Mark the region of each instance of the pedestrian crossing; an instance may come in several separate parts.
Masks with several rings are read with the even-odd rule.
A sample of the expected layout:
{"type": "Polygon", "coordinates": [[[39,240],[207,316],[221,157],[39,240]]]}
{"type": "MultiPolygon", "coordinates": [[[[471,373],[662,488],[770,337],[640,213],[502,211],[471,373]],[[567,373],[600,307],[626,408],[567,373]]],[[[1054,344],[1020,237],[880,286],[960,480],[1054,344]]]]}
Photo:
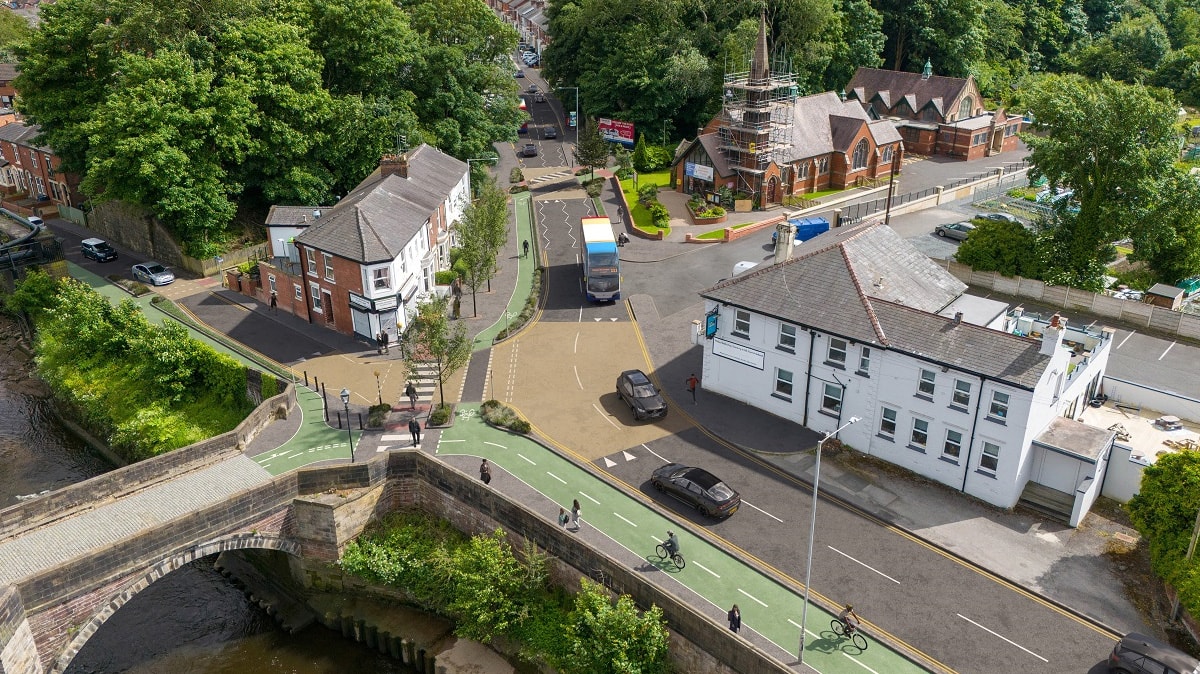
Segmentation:
{"type": "MultiPolygon", "coordinates": [[[[408,374],[408,381],[412,382],[417,392],[417,406],[432,405],[437,393],[437,368],[435,364],[427,363],[420,363],[408,374]]],[[[406,406],[409,401],[402,393],[399,402],[399,406],[406,406]]]]}
{"type": "Polygon", "coordinates": [[[560,181],[564,178],[573,175],[572,170],[568,169],[563,170],[551,173],[528,180],[530,186],[542,184],[550,182],[556,182],[560,181]]]}

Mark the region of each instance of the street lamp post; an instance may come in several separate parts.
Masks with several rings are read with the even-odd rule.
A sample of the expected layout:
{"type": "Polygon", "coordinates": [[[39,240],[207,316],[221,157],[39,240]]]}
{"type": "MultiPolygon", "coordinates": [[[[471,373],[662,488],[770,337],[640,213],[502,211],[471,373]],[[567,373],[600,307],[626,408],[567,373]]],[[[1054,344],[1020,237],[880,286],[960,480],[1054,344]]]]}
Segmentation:
{"type": "Polygon", "coordinates": [[[810,521],[810,526],[805,580],[804,600],[802,610],[798,658],[802,665],[804,652],[806,619],[810,593],[810,587],[818,495],[821,459],[823,446],[827,440],[836,435],[842,430],[860,420],[858,417],[851,417],[846,423],[833,431],[826,434],[817,444],[813,484],[812,509],[810,521]]]}
{"type": "Polygon", "coordinates": [[[468,189],[468,203],[473,200],[474,197],[471,184],[471,179],[470,168],[471,162],[496,162],[499,157],[488,157],[486,158],[469,158],[465,161],[468,163],[467,183],[468,189]]]}
{"type": "Polygon", "coordinates": [[[340,397],[344,405],[350,449],[350,456],[353,464],[355,460],[352,432],[351,428],[348,404],[350,399],[350,393],[347,388],[343,388],[340,393],[340,397]]]}

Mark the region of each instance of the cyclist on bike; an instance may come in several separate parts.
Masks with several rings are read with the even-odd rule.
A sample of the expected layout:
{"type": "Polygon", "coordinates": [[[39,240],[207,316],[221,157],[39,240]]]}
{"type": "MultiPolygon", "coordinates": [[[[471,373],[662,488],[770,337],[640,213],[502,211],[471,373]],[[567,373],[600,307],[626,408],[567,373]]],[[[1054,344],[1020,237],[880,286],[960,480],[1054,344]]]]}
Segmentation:
{"type": "Polygon", "coordinates": [[[667,539],[662,543],[667,552],[669,557],[673,556],[679,552],[679,542],[674,532],[669,530],[667,533],[667,539]]]}
{"type": "Polygon", "coordinates": [[[847,634],[851,634],[855,632],[861,620],[854,611],[852,605],[847,604],[837,618],[845,625],[847,634]]]}

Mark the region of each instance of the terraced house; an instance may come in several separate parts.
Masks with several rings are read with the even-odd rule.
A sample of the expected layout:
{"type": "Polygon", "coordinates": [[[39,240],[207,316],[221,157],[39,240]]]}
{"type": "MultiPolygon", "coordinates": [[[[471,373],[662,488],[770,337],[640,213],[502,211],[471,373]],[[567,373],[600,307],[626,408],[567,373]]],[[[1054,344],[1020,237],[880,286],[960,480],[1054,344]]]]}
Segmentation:
{"type": "MultiPolygon", "coordinates": [[[[842,431],[840,439],[855,450],[875,456],[997,506],[1010,508],[1022,500],[1076,526],[1100,491],[1115,434],[1074,420],[1098,390],[1108,360],[1113,331],[1070,328],[1065,317],[1035,317],[996,301],[965,294],[966,286],[882,224],[864,224],[830,231],[779,255],[780,262],[738,275],[702,292],[708,317],[703,362],[703,386],[819,431],[832,432],[854,416],[862,420],[842,431]]],[[[793,237],[780,236],[781,246],[793,237]]]]}

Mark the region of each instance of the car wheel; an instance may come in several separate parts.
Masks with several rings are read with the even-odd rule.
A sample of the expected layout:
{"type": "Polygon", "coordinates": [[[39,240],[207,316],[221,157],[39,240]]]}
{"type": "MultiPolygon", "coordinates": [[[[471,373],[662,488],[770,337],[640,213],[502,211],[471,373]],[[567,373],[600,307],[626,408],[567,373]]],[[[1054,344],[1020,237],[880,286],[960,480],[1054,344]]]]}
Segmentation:
{"type": "Polygon", "coordinates": [[[706,506],[698,504],[697,509],[703,516],[711,518],[713,516],[711,511],[706,506]]]}
{"type": "Polygon", "coordinates": [[[664,485],[659,481],[655,480],[651,482],[655,489],[660,492],[664,491],[664,485]]]}
{"type": "Polygon", "coordinates": [[[937,230],[936,233],[939,237],[946,237],[946,234],[944,230],[937,230]]]}

